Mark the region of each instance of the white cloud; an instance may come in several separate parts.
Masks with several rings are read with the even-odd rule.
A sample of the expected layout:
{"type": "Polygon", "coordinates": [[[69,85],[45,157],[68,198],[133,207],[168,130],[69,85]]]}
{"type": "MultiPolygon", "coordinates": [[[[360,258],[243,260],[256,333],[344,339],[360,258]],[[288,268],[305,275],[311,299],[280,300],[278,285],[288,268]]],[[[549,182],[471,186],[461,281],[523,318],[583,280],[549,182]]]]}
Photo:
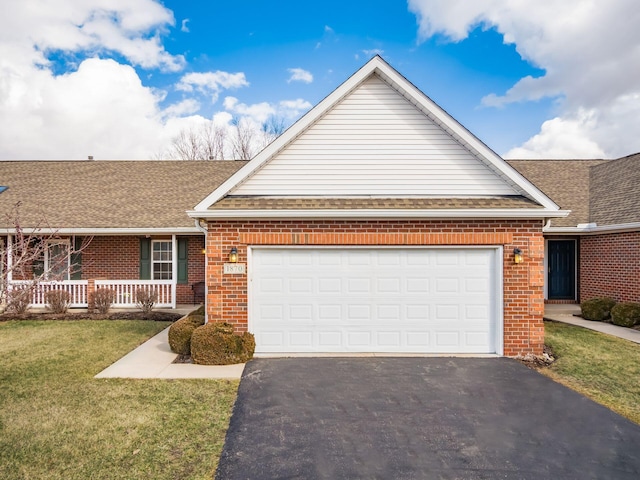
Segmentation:
{"type": "Polygon", "coordinates": [[[244,73],[240,72],[236,73],[231,73],[219,71],[207,72],[202,73],[198,72],[185,74],[180,80],[176,86],[177,90],[193,93],[194,89],[204,95],[210,95],[214,103],[217,101],[220,91],[224,89],[230,89],[243,87],[249,85],[245,77],[244,73]]]}
{"type": "Polygon", "coordinates": [[[546,72],[541,77],[524,77],[504,93],[495,93],[484,98],[483,105],[500,106],[511,102],[532,101],[547,97],[559,99],[557,117],[544,124],[539,134],[530,139],[520,150],[512,150],[509,154],[526,151],[548,157],[561,151],[570,157],[622,156],[640,150],[640,137],[636,134],[640,116],[640,84],[636,81],[640,74],[640,31],[637,27],[640,21],[640,10],[634,0],[612,0],[605,2],[570,0],[559,2],[488,0],[463,1],[459,0],[409,0],[409,7],[418,17],[420,39],[440,34],[452,41],[462,41],[474,27],[495,28],[503,34],[505,43],[513,43],[521,57],[546,72]]]}
{"type": "Polygon", "coordinates": [[[289,68],[288,71],[291,75],[287,81],[287,83],[291,83],[293,81],[300,81],[309,84],[313,82],[313,75],[308,71],[301,68],[289,68]]]}
{"type": "Polygon", "coordinates": [[[33,72],[33,76],[18,84],[14,83],[10,99],[0,107],[0,138],[2,157],[18,159],[66,159],[79,159],[93,154],[96,158],[148,158],[153,152],[153,145],[158,145],[162,138],[170,139],[172,132],[167,132],[159,117],[158,102],[162,99],[149,88],[143,86],[133,68],[113,61],[95,58],[83,61],[77,71],[55,77],[45,70],[33,72]]]}
{"type": "Polygon", "coordinates": [[[306,100],[300,99],[293,100],[286,100],[279,102],[278,112],[282,116],[288,119],[292,119],[296,118],[301,114],[307,111],[312,108],[312,104],[306,100]]]}
{"type": "Polygon", "coordinates": [[[142,79],[156,78],[158,71],[178,72],[186,66],[185,58],[166,51],[161,40],[175,24],[173,13],[155,0],[31,0],[27,2],[5,2],[3,13],[6,19],[0,32],[0,159],[85,159],[89,154],[98,159],[149,159],[164,150],[181,130],[213,121],[215,125],[230,126],[233,117],[244,116],[248,119],[264,119],[272,112],[290,120],[309,104],[303,100],[288,100],[281,103],[247,105],[236,100],[234,110],[211,113],[212,119],[200,115],[203,94],[214,98],[225,90],[250,85],[243,73],[211,72],[183,74],[177,83],[183,98],[167,103],[168,92],[145,84],[142,79]],[[139,67],[148,70],[141,76],[135,69],[139,67]]]}
{"type": "Polygon", "coordinates": [[[226,97],[223,103],[225,109],[235,115],[250,118],[260,124],[266,121],[270,117],[276,114],[276,110],[273,106],[266,102],[262,102],[250,105],[240,102],[236,97],[226,97]]]}
{"type": "Polygon", "coordinates": [[[583,158],[587,157],[602,158],[606,155],[598,145],[590,136],[595,126],[595,120],[592,112],[581,112],[577,118],[556,118],[546,121],[542,124],[540,132],[531,138],[520,147],[515,148],[504,154],[505,158],[521,159],[526,158],[542,159],[565,158],[583,158]]]}
{"type": "Polygon", "coordinates": [[[187,18],[186,18],[182,20],[181,25],[181,31],[187,33],[191,32],[190,31],[187,24],[191,20],[187,18]]]}
{"type": "Polygon", "coordinates": [[[261,125],[271,117],[281,117],[286,123],[290,123],[313,106],[309,102],[302,99],[288,100],[281,101],[276,104],[271,104],[267,102],[262,102],[249,105],[242,103],[236,97],[228,96],[223,101],[224,108],[234,116],[247,117],[261,125]]]}
{"type": "Polygon", "coordinates": [[[182,69],[185,63],[183,56],[169,54],[161,44],[159,36],[167,27],[175,24],[172,12],[154,0],[60,0],[53,2],[46,0],[32,0],[28,2],[6,2],[3,6],[3,17],[11,21],[4,21],[0,36],[0,56],[5,64],[21,65],[48,64],[44,52],[59,50],[70,52],[89,52],[112,51],[122,55],[133,64],[148,68],[160,68],[171,71],[182,69]]]}

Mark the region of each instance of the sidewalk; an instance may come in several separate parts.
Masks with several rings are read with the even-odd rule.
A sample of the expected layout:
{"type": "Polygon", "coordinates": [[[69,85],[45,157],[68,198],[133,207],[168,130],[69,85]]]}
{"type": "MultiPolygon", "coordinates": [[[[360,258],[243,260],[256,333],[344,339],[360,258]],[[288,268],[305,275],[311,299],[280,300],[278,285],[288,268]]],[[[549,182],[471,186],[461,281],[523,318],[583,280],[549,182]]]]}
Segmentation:
{"type": "Polygon", "coordinates": [[[545,307],[544,319],[570,324],[618,337],[636,343],[640,344],[640,331],[607,323],[585,320],[580,317],[573,316],[576,314],[580,315],[581,310],[579,305],[572,304],[568,305],[558,304],[547,304],[545,307]]]}
{"type": "Polygon", "coordinates": [[[210,366],[190,364],[176,364],[172,363],[178,356],[170,350],[168,342],[168,328],[167,328],[138,347],[95,376],[95,378],[135,378],[184,379],[240,379],[245,364],[241,364],[222,366],[210,366]]]}

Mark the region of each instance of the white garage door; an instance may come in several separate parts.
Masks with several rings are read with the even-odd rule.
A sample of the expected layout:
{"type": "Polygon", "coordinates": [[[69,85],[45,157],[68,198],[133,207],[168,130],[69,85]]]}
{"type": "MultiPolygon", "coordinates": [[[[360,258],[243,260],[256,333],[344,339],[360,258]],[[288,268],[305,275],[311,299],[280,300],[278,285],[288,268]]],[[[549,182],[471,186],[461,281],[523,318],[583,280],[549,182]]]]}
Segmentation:
{"type": "Polygon", "coordinates": [[[447,248],[413,249],[381,248],[367,249],[253,248],[250,263],[249,308],[249,330],[256,336],[256,353],[352,352],[423,353],[501,353],[500,312],[497,277],[497,248],[447,248]]]}

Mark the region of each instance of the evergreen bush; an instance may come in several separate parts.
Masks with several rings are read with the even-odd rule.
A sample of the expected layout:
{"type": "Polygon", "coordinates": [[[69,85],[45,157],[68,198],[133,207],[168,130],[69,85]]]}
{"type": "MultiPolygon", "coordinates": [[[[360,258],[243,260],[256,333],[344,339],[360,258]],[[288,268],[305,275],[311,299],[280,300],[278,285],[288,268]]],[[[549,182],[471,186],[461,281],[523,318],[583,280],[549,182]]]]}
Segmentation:
{"type": "Polygon", "coordinates": [[[619,303],[614,306],[611,311],[611,320],[613,324],[625,327],[632,327],[636,325],[640,325],[640,303],[625,302],[623,303],[619,303]]]}
{"type": "Polygon", "coordinates": [[[192,314],[177,321],[170,326],[168,334],[170,347],[173,352],[182,355],[191,355],[191,337],[194,330],[204,324],[204,316],[192,314]]]}
{"type": "Polygon", "coordinates": [[[194,363],[205,365],[224,365],[244,363],[252,358],[255,350],[255,341],[254,337],[251,333],[247,332],[237,335],[233,333],[233,326],[227,323],[208,323],[196,329],[193,333],[191,339],[191,354],[194,363]]]}
{"type": "Polygon", "coordinates": [[[610,318],[612,309],[616,303],[613,299],[605,297],[597,297],[585,301],[581,303],[581,315],[585,320],[604,321],[610,318]]]}

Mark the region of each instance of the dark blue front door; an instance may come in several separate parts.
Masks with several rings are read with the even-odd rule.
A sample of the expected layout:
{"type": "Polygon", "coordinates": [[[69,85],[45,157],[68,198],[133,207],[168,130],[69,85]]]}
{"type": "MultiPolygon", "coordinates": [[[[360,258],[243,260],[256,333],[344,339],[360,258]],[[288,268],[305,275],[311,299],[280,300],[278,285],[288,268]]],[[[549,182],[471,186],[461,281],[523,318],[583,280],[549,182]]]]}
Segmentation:
{"type": "Polygon", "coordinates": [[[575,263],[575,240],[548,240],[548,299],[575,299],[575,280],[576,276],[575,263]]]}

